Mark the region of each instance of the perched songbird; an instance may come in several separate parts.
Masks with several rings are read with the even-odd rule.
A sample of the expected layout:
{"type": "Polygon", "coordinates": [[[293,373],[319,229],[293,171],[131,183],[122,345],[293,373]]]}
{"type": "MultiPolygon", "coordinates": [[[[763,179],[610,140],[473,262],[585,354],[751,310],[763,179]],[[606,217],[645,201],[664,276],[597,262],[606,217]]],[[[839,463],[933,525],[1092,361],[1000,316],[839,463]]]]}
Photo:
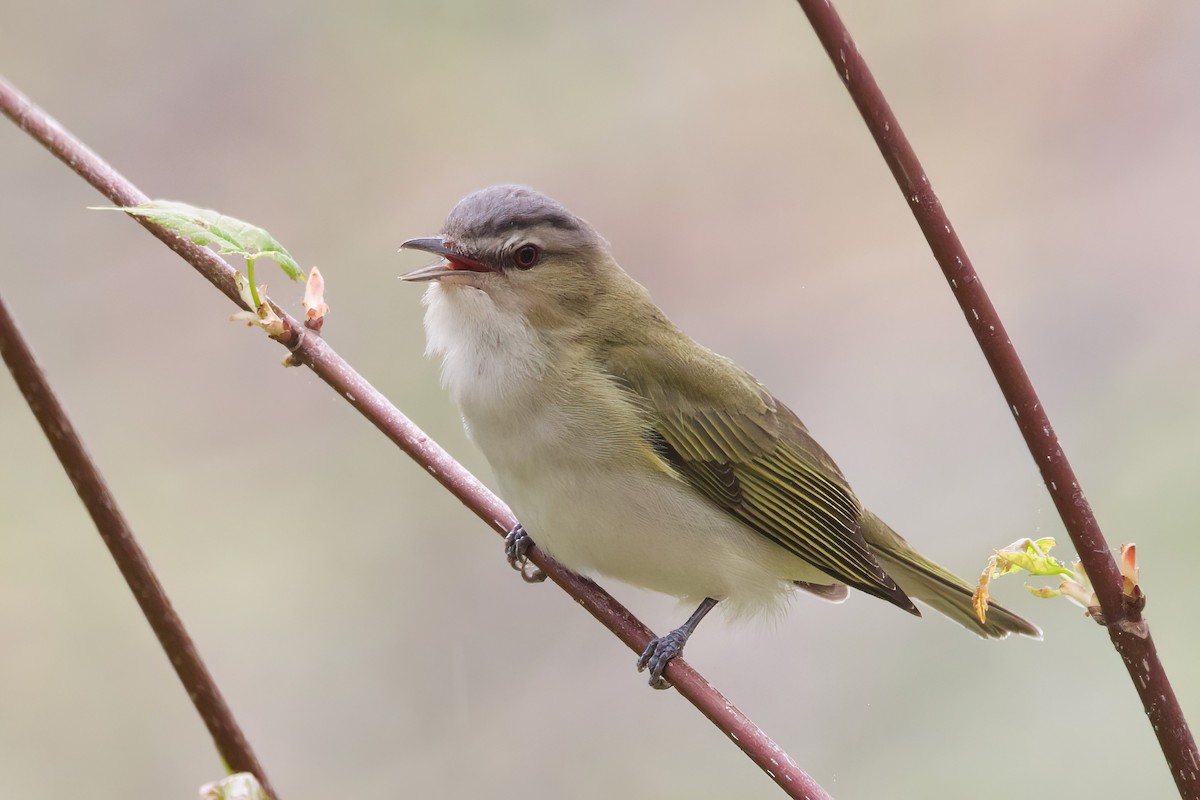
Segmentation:
{"type": "Polygon", "coordinates": [[[999,638],[1013,632],[1040,638],[1037,626],[993,603],[983,624],[972,613],[970,585],[916,552],[884,522],[862,507],[837,466],[794,413],[745,370],[698,344],[675,326],[615,261],[606,242],[590,225],[553,200],[525,186],[499,185],[471,194],[456,204],[438,237],[407,240],[401,247],[433,253],[445,260],[402,277],[430,284],[424,296],[427,353],[441,357],[443,381],[462,413],[465,429],[494,469],[500,492],[522,523],[508,537],[509,561],[520,562],[533,540],[568,568],[618,579],[699,604],[685,625],[651,642],[637,664],[650,669],[651,685],[665,689],[664,669],[708,611],[719,602],[738,613],[776,609],[796,586],[833,602],[845,599],[851,586],[919,616],[914,597],[981,636],[999,638]]]}

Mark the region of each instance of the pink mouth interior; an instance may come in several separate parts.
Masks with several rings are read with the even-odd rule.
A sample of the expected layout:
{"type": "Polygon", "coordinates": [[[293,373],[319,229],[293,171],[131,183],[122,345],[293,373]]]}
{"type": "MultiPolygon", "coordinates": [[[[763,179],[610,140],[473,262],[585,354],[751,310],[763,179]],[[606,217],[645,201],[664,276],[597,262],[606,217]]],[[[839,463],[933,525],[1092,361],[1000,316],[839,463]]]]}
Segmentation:
{"type": "Polygon", "coordinates": [[[446,257],[450,269],[458,271],[485,272],[485,268],[477,262],[458,258],[448,255],[446,257]]]}

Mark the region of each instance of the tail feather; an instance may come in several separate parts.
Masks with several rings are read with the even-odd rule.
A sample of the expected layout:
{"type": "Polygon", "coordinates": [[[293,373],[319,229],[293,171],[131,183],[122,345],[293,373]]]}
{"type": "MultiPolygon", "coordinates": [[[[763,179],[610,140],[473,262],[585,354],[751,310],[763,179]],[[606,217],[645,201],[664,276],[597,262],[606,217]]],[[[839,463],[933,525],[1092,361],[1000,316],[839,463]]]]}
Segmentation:
{"type": "Polygon", "coordinates": [[[986,624],[980,622],[972,606],[973,587],[947,570],[917,553],[902,537],[869,511],[864,511],[862,530],[863,536],[884,568],[908,595],[925,603],[978,635],[990,638],[1004,638],[1012,632],[1038,639],[1042,639],[1042,631],[1034,624],[996,603],[989,600],[986,624]]]}

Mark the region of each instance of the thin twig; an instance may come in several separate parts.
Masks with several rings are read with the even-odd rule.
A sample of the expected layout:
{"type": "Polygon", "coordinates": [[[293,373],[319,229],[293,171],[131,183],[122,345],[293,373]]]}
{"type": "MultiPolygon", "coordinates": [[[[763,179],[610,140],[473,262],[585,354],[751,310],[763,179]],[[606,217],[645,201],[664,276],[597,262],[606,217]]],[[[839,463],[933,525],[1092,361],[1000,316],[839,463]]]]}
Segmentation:
{"type": "Polygon", "coordinates": [[[868,127],[927,240],[991,368],[1097,594],[1109,634],[1132,679],[1183,799],[1200,799],[1200,754],[1141,614],[1141,604],[1125,602],[1120,571],[1044,409],[998,315],[909,142],[830,0],[798,0],[868,127]]]}
{"type": "MultiPolygon", "coordinates": [[[[279,340],[291,349],[296,361],[305,364],[499,534],[505,534],[517,522],[508,507],[407,418],[316,335],[280,311],[289,331],[279,340]]],[[[665,674],[681,695],[691,702],[791,797],[812,800],[827,800],[829,795],[760,729],[680,657],[670,661],[665,674]]],[[[114,203],[133,206],[147,200],[144,194],[0,77],[0,109],[19,126],[114,203]]],[[[643,652],[653,633],[597,584],[564,568],[535,546],[529,553],[529,559],[636,653],[643,652]]],[[[157,236],[240,306],[231,266],[211,251],[179,239],[164,229],[139,217],[137,221],[157,236]]]]}
{"type": "Polygon", "coordinates": [[[271,797],[278,798],[256,756],[151,567],[102,477],[48,383],[0,295],[0,352],[17,385],[59,459],[184,687],[214,740],[217,750],[228,767],[235,772],[252,772],[271,797]]]}

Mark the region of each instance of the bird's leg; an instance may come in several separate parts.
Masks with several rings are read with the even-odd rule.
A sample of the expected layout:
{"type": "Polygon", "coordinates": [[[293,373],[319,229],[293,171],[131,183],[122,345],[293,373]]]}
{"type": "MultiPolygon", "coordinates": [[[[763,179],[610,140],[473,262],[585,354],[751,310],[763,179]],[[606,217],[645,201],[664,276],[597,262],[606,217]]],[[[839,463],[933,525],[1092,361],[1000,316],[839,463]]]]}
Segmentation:
{"type": "Polygon", "coordinates": [[[546,575],[536,567],[528,564],[527,557],[528,552],[535,544],[518,521],[507,534],[505,538],[505,552],[508,562],[513,569],[520,572],[523,580],[530,583],[537,583],[546,580],[546,575]]]}
{"type": "Polygon", "coordinates": [[[682,626],[661,637],[653,638],[638,659],[637,666],[639,672],[649,668],[650,672],[649,686],[656,689],[668,689],[671,685],[662,675],[669,661],[681,653],[690,636],[699,623],[719,601],[707,597],[682,626]]]}

